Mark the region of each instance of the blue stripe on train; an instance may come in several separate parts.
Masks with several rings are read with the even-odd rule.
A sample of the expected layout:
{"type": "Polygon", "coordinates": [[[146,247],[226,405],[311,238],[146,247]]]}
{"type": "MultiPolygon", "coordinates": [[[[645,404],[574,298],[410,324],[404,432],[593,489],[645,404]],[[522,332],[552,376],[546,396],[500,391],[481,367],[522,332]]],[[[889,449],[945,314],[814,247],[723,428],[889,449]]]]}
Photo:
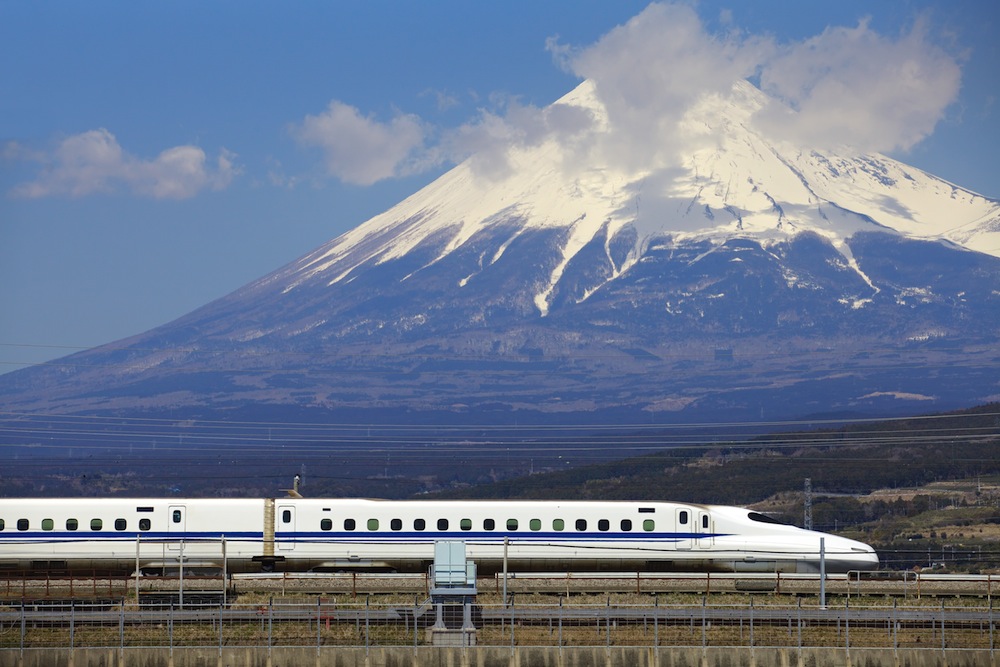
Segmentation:
{"type": "MultiPolygon", "coordinates": [[[[372,541],[397,542],[401,541],[472,540],[502,541],[505,537],[519,541],[564,541],[568,542],[587,541],[667,541],[674,542],[687,539],[703,539],[730,536],[724,533],[646,533],[534,532],[530,533],[480,532],[465,531],[461,532],[376,532],[354,531],[341,532],[323,531],[306,531],[286,532],[278,531],[275,536],[276,541],[307,541],[368,542],[372,541]]],[[[20,543],[57,540],[62,541],[135,541],[137,537],[141,539],[173,540],[218,540],[223,538],[238,540],[264,540],[261,532],[234,532],[230,533],[210,531],[167,532],[151,531],[138,533],[129,531],[111,533],[91,532],[48,531],[44,532],[30,531],[0,536],[0,543],[20,543]]]]}

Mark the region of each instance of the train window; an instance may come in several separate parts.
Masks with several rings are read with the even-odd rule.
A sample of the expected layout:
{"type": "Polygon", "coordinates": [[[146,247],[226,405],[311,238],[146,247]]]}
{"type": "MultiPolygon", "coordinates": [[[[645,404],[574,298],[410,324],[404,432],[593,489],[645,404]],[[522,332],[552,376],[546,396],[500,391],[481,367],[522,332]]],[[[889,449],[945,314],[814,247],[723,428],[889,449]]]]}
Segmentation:
{"type": "Polygon", "coordinates": [[[689,516],[688,517],[688,512],[685,510],[678,513],[678,523],[681,525],[687,525],[689,516]]]}
{"type": "Polygon", "coordinates": [[[709,517],[707,514],[703,515],[702,516],[702,528],[707,530],[709,527],[709,517]]]}
{"type": "Polygon", "coordinates": [[[426,522],[423,518],[419,518],[414,520],[413,526],[415,531],[422,531],[426,529],[426,522]]]}
{"type": "Polygon", "coordinates": [[[565,523],[563,519],[553,519],[552,526],[553,530],[558,531],[563,531],[565,527],[565,523]]]}
{"type": "Polygon", "coordinates": [[[610,524],[609,520],[605,519],[600,519],[598,522],[598,531],[608,531],[610,528],[610,524]]]}
{"type": "Polygon", "coordinates": [[[460,526],[461,530],[467,531],[472,529],[472,520],[468,518],[463,518],[460,522],[460,526]]]}
{"type": "Polygon", "coordinates": [[[79,524],[78,519],[71,518],[66,520],[66,531],[74,531],[78,530],[79,524]]]}
{"type": "Polygon", "coordinates": [[[643,521],[643,530],[648,532],[655,530],[655,523],[652,519],[647,519],[643,521]]]}
{"type": "Polygon", "coordinates": [[[377,531],[379,528],[379,520],[375,518],[370,518],[367,522],[367,529],[370,531],[377,531]]]}
{"type": "Polygon", "coordinates": [[[182,519],[182,512],[178,509],[173,510],[171,519],[173,523],[177,524],[181,523],[182,519]]]}
{"type": "Polygon", "coordinates": [[[509,530],[516,531],[518,528],[518,520],[515,518],[511,518],[506,521],[506,528],[509,530]]]}
{"type": "Polygon", "coordinates": [[[449,523],[448,519],[442,518],[437,520],[437,529],[440,531],[446,531],[449,527],[449,523]]]}
{"type": "Polygon", "coordinates": [[[149,518],[144,518],[139,520],[139,531],[146,531],[150,530],[151,526],[151,522],[149,518]]]}
{"type": "Polygon", "coordinates": [[[29,528],[29,519],[19,519],[17,522],[17,530],[22,531],[27,531],[29,528]]]}
{"type": "Polygon", "coordinates": [[[0,531],[4,530],[5,528],[5,523],[3,519],[0,519],[0,531]]]}
{"type": "Polygon", "coordinates": [[[535,531],[541,530],[541,519],[531,519],[529,523],[530,530],[535,531]]]}
{"type": "Polygon", "coordinates": [[[587,531],[587,521],[584,519],[577,519],[575,522],[575,529],[578,531],[587,531]]]}
{"type": "Polygon", "coordinates": [[[292,517],[292,513],[290,509],[285,509],[282,513],[282,523],[286,524],[291,523],[292,517]]]}
{"type": "Polygon", "coordinates": [[[54,529],[54,522],[51,518],[47,518],[42,520],[41,524],[42,530],[46,531],[50,531],[54,529]]]}
{"type": "Polygon", "coordinates": [[[622,532],[627,532],[632,530],[632,521],[629,519],[622,519],[620,523],[620,528],[622,532]]]}
{"type": "Polygon", "coordinates": [[[127,522],[124,518],[119,518],[115,520],[115,530],[122,531],[126,530],[127,526],[127,522]]]}
{"type": "Polygon", "coordinates": [[[390,526],[391,530],[398,531],[402,530],[402,520],[398,518],[391,519],[390,526]]]}
{"type": "Polygon", "coordinates": [[[93,531],[100,531],[103,527],[103,523],[102,519],[96,518],[91,520],[90,525],[90,529],[93,531]]]}
{"type": "Polygon", "coordinates": [[[495,530],[495,520],[491,518],[488,518],[483,520],[483,526],[484,530],[490,531],[495,530]]]}
{"type": "Polygon", "coordinates": [[[767,515],[756,512],[751,512],[748,514],[748,518],[753,521],[764,523],[774,524],[779,525],[789,525],[782,522],[767,515]]]}
{"type": "Polygon", "coordinates": [[[347,531],[352,531],[356,529],[356,523],[354,519],[349,518],[344,520],[344,529],[347,531]]]}
{"type": "Polygon", "coordinates": [[[332,526],[333,524],[332,519],[327,518],[323,518],[320,523],[320,529],[324,531],[328,531],[332,530],[332,526]]]}

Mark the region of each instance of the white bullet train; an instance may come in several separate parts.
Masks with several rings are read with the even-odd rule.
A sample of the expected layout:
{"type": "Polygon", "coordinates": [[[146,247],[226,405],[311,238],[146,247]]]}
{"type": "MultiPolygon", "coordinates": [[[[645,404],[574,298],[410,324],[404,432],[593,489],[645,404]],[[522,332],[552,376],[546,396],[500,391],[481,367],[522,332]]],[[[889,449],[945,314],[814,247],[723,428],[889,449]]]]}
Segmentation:
{"type": "Polygon", "coordinates": [[[424,572],[432,561],[436,540],[462,540],[481,573],[500,571],[506,558],[508,571],[672,571],[817,572],[820,568],[822,538],[827,573],[876,569],[880,561],[872,547],[857,541],[778,523],[763,514],[739,507],[644,501],[415,501],[287,498],[269,499],[203,499],[155,498],[133,499],[0,499],[0,572],[85,571],[158,573],[176,571],[182,560],[185,568],[222,569],[228,572],[388,570],[424,572]]]}

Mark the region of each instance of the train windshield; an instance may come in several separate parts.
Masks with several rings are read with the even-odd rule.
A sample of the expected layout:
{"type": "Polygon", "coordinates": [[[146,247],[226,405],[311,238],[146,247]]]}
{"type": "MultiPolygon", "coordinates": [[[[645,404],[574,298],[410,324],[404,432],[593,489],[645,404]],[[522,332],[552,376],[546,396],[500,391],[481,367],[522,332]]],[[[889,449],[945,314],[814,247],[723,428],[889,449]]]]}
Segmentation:
{"type": "Polygon", "coordinates": [[[767,515],[757,512],[748,512],[748,518],[753,521],[764,523],[780,525],[791,525],[767,515]]]}

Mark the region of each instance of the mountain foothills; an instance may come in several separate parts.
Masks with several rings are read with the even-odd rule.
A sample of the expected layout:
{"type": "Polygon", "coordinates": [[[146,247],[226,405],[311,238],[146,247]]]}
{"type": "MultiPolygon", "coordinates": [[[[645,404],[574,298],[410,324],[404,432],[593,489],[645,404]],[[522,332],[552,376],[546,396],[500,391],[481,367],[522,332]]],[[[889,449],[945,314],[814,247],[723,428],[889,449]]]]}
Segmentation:
{"type": "Polygon", "coordinates": [[[740,441],[720,442],[710,447],[680,447],[639,457],[475,485],[462,485],[430,496],[443,498],[630,499],[684,498],[695,502],[733,504],[752,507],[790,524],[802,526],[806,510],[805,480],[809,480],[809,513],[816,529],[841,532],[876,546],[883,568],[898,569],[929,565],[982,573],[1000,572],[1000,461],[995,454],[1000,441],[1000,402],[955,412],[875,422],[861,420],[848,425],[766,435],[740,441]]]}
{"type": "Polygon", "coordinates": [[[681,120],[683,143],[639,154],[615,152],[613,122],[595,87],[587,81],[543,113],[579,119],[577,133],[542,132],[506,150],[479,153],[394,207],[279,270],[179,319],[134,337],[0,377],[0,406],[6,412],[374,423],[601,423],[778,420],[813,415],[926,413],[983,403],[1000,398],[1000,204],[879,154],[797,147],[767,137],[754,120],[775,102],[744,81],[725,95],[707,97],[681,120]],[[663,158],[675,148],[680,159],[663,158]]]}

